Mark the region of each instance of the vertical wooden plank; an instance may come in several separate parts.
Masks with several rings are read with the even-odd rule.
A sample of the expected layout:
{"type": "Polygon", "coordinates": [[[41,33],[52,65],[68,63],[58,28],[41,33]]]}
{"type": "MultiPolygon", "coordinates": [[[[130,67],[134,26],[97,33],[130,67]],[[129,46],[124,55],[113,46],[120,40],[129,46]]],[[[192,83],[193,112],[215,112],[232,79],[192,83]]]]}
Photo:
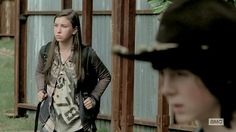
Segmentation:
{"type": "MultiPolygon", "coordinates": [[[[15,17],[15,12],[17,11],[13,11],[12,13],[11,11],[10,25],[12,25],[10,31],[10,35],[14,35],[16,31],[15,28],[15,19],[14,21],[15,17]]],[[[16,9],[15,6],[16,8],[15,1],[10,1],[11,7],[11,8],[16,9]]]]}
{"type": "MultiPolygon", "coordinates": [[[[122,66],[121,58],[113,55],[112,58],[112,117],[111,121],[112,125],[112,131],[115,132],[120,132],[121,130],[121,122],[122,98],[122,87],[121,83],[122,77],[122,66]]],[[[112,42],[113,46],[115,45],[119,45],[123,44],[123,39],[124,21],[123,6],[124,8],[124,0],[113,0],[112,3],[112,42]]]]}
{"type": "Polygon", "coordinates": [[[83,0],[82,15],[82,40],[85,45],[90,45],[91,47],[92,41],[92,14],[93,4],[93,0],[83,0]]]}
{"type": "Polygon", "coordinates": [[[27,1],[25,0],[16,0],[16,18],[15,16],[16,20],[15,44],[15,75],[14,79],[15,85],[15,92],[14,90],[15,98],[15,107],[14,112],[16,116],[24,116],[26,111],[22,109],[18,108],[18,103],[22,103],[26,101],[26,71],[27,62],[26,58],[27,54],[26,39],[27,41],[26,34],[26,30],[27,32],[26,25],[26,19],[28,19],[20,14],[24,14],[22,13],[26,12],[27,6],[27,1]]]}
{"type": "MultiPolygon", "coordinates": [[[[129,132],[133,131],[134,118],[133,115],[133,97],[134,75],[134,62],[126,59],[122,59],[116,56],[113,56],[113,76],[112,80],[113,84],[112,95],[112,127],[114,132],[119,131],[125,132],[129,132]]],[[[112,17],[113,45],[119,44],[129,48],[130,52],[134,50],[135,38],[135,14],[136,0],[112,0],[112,17]]]]}
{"type": "Polygon", "coordinates": [[[158,102],[157,108],[158,106],[157,110],[158,110],[156,119],[157,127],[157,132],[168,132],[169,125],[170,119],[169,112],[169,108],[168,103],[166,99],[161,93],[160,88],[157,89],[158,93],[158,97],[157,104],[158,102]]]}
{"type": "Polygon", "coordinates": [[[11,1],[7,0],[0,0],[0,34],[4,35],[2,36],[7,36],[9,35],[10,37],[10,33],[9,29],[10,30],[12,25],[10,25],[11,19],[11,15],[13,11],[14,10],[10,10],[8,9],[12,9],[10,4],[12,3],[11,1]]]}
{"type": "Polygon", "coordinates": [[[62,9],[68,9],[72,8],[72,0],[61,0],[61,3],[62,7],[61,5],[62,9]]]}
{"type": "Polygon", "coordinates": [[[19,44],[20,39],[19,30],[20,24],[19,20],[20,14],[20,2],[19,0],[15,0],[15,10],[16,8],[15,13],[16,11],[15,16],[15,30],[16,28],[15,35],[15,39],[14,37],[15,41],[14,52],[15,52],[14,59],[14,113],[17,117],[18,113],[18,109],[17,104],[18,104],[18,100],[19,94],[18,96],[19,90],[19,84],[18,86],[19,82],[19,44]]]}
{"type": "MultiPolygon", "coordinates": [[[[122,112],[122,120],[121,118],[122,126],[122,132],[132,132],[133,130],[134,119],[133,112],[133,104],[134,80],[134,61],[123,59],[122,61],[123,67],[122,72],[123,70],[122,81],[122,107],[123,105],[122,112]]],[[[124,0],[124,21],[123,46],[127,47],[129,50],[130,51],[134,51],[135,45],[135,25],[136,5],[136,0],[124,0]]]]}
{"type": "MultiPolygon", "coordinates": [[[[25,103],[26,101],[26,86],[27,82],[26,78],[27,72],[27,16],[25,16],[21,15],[27,11],[27,0],[19,0],[21,1],[20,6],[20,37],[19,50],[20,48],[19,56],[20,64],[19,62],[20,67],[19,69],[20,73],[19,76],[20,80],[19,85],[19,103],[25,103]]],[[[20,116],[24,116],[26,111],[27,110],[19,109],[19,114],[20,116]]]]}

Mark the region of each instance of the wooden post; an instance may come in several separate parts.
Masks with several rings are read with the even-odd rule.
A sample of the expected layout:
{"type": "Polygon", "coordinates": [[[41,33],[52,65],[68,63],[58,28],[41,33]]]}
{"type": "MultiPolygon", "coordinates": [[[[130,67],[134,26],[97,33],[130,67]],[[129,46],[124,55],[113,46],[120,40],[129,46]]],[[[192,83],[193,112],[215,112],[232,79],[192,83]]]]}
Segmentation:
{"type": "MultiPolygon", "coordinates": [[[[134,85],[134,61],[123,59],[122,61],[123,67],[122,72],[123,70],[122,81],[122,107],[123,105],[122,112],[122,119],[121,117],[122,126],[121,128],[122,132],[132,132],[133,130],[134,119],[133,112],[133,99],[134,85]]],[[[123,46],[127,47],[129,50],[130,51],[134,51],[135,45],[135,26],[136,6],[136,0],[124,0],[124,24],[123,43],[124,41],[123,46]]]]}
{"type": "MultiPolygon", "coordinates": [[[[157,106],[157,111],[158,109],[157,114],[156,120],[157,126],[157,132],[168,132],[169,125],[170,119],[169,112],[169,108],[168,103],[165,97],[162,95],[159,87],[161,86],[159,85],[158,87],[157,89],[158,93],[157,106]]],[[[158,83],[159,81],[159,84],[160,84],[160,79],[159,79],[158,83]]]]}
{"type": "Polygon", "coordinates": [[[83,0],[82,15],[82,40],[84,44],[89,45],[91,46],[92,42],[92,16],[93,4],[93,0],[83,0]]]}
{"type": "Polygon", "coordinates": [[[62,9],[68,9],[72,8],[72,0],[61,0],[62,5],[61,3],[62,6],[62,9]]]}
{"type": "Polygon", "coordinates": [[[26,35],[27,27],[26,29],[27,22],[26,24],[27,18],[28,17],[21,15],[26,12],[27,2],[26,0],[16,0],[15,2],[16,10],[16,14],[15,12],[16,18],[16,23],[15,30],[16,28],[15,37],[15,58],[14,63],[15,61],[14,68],[15,75],[14,78],[15,88],[14,93],[15,97],[14,112],[15,116],[24,116],[26,111],[18,108],[18,103],[22,103],[26,101],[26,75],[27,59],[26,61],[27,52],[26,39],[27,41],[26,35]]]}
{"type": "MultiPolygon", "coordinates": [[[[112,124],[113,132],[121,131],[124,132],[132,132],[133,130],[134,119],[133,112],[133,104],[134,70],[134,62],[126,59],[122,59],[116,56],[113,56],[113,76],[112,80],[113,84],[112,95],[112,124]]],[[[131,51],[134,51],[135,39],[135,26],[136,0],[113,0],[112,6],[112,23],[113,39],[112,41],[113,45],[122,45],[126,47],[131,51]]]]}
{"type": "MultiPolygon", "coordinates": [[[[112,117],[111,121],[112,125],[112,131],[115,132],[120,132],[121,130],[121,119],[122,99],[122,84],[121,86],[122,80],[122,66],[121,58],[113,55],[112,60],[112,117]]],[[[112,3],[112,42],[113,46],[115,45],[119,45],[123,44],[123,39],[124,21],[123,6],[124,8],[124,0],[113,0],[112,3]]]]}
{"type": "Polygon", "coordinates": [[[15,32],[15,45],[14,50],[15,54],[14,59],[14,115],[18,115],[18,108],[17,106],[18,102],[19,98],[18,100],[19,94],[18,96],[19,90],[19,84],[18,86],[19,82],[19,42],[20,44],[19,40],[20,36],[19,31],[20,24],[19,20],[20,14],[20,2],[21,1],[17,0],[15,2],[15,7],[16,11],[15,16],[15,25],[16,23],[15,27],[16,31],[15,32]]]}

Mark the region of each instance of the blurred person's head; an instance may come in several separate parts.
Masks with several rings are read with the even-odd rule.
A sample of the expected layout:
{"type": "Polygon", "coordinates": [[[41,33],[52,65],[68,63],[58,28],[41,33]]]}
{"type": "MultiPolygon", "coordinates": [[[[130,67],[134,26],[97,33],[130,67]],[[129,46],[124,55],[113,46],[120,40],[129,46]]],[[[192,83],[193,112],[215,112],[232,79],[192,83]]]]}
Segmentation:
{"type": "Polygon", "coordinates": [[[226,127],[230,127],[230,123],[233,118],[233,114],[236,109],[236,89],[235,84],[236,66],[233,58],[236,54],[234,46],[236,42],[236,8],[222,0],[180,0],[174,2],[164,13],[161,19],[159,30],[157,37],[157,45],[151,49],[147,48],[147,51],[141,51],[136,54],[128,52],[121,47],[117,48],[114,48],[114,52],[119,55],[131,59],[136,59],[146,61],[151,61],[153,68],[160,71],[160,87],[162,92],[165,96],[173,109],[177,122],[186,122],[194,120],[204,121],[208,121],[208,118],[220,117],[224,119],[224,123],[226,127]]]}

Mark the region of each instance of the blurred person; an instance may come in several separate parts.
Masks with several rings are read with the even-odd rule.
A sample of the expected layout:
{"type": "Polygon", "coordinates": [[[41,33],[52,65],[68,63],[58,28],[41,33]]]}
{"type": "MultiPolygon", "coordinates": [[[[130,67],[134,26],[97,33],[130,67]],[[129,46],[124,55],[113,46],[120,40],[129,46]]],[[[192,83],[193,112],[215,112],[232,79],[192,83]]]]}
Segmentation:
{"type": "Polygon", "coordinates": [[[96,132],[95,120],[99,111],[100,103],[100,99],[103,93],[110,82],[111,76],[106,67],[97,55],[93,49],[82,44],[79,16],[76,12],[70,9],[65,9],[55,16],[54,21],[54,37],[53,41],[41,47],[36,72],[37,86],[38,90],[37,94],[39,101],[43,101],[40,110],[39,116],[42,126],[41,131],[46,132],[87,132],[96,132]]]}
{"type": "Polygon", "coordinates": [[[236,88],[235,84],[236,66],[234,59],[236,55],[235,45],[236,25],[236,8],[222,0],[179,0],[174,2],[164,13],[161,19],[159,30],[157,36],[157,44],[152,47],[147,47],[135,53],[129,52],[127,48],[120,46],[113,47],[113,52],[118,55],[125,58],[151,62],[154,69],[158,70],[160,81],[159,79],[161,93],[165,96],[174,114],[177,123],[186,123],[197,120],[202,128],[197,129],[198,132],[236,132],[236,119],[235,115],[236,105],[236,88]],[[216,126],[212,126],[209,124],[211,118],[223,119],[223,125],[216,126]]]}

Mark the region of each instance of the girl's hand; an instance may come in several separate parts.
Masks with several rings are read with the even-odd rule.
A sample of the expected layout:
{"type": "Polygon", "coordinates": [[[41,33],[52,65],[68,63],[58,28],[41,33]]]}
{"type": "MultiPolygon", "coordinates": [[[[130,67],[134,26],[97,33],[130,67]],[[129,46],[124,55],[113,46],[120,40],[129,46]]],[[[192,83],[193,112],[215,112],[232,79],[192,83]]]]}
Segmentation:
{"type": "Polygon", "coordinates": [[[88,97],[84,100],[83,104],[84,103],[85,108],[89,110],[90,109],[93,107],[94,107],[95,103],[95,100],[90,97],[88,97]]]}
{"type": "Polygon", "coordinates": [[[47,93],[44,92],[46,91],[42,90],[38,92],[37,95],[38,99],[40,102],[46,98],[48,96],[47,93]]]}

